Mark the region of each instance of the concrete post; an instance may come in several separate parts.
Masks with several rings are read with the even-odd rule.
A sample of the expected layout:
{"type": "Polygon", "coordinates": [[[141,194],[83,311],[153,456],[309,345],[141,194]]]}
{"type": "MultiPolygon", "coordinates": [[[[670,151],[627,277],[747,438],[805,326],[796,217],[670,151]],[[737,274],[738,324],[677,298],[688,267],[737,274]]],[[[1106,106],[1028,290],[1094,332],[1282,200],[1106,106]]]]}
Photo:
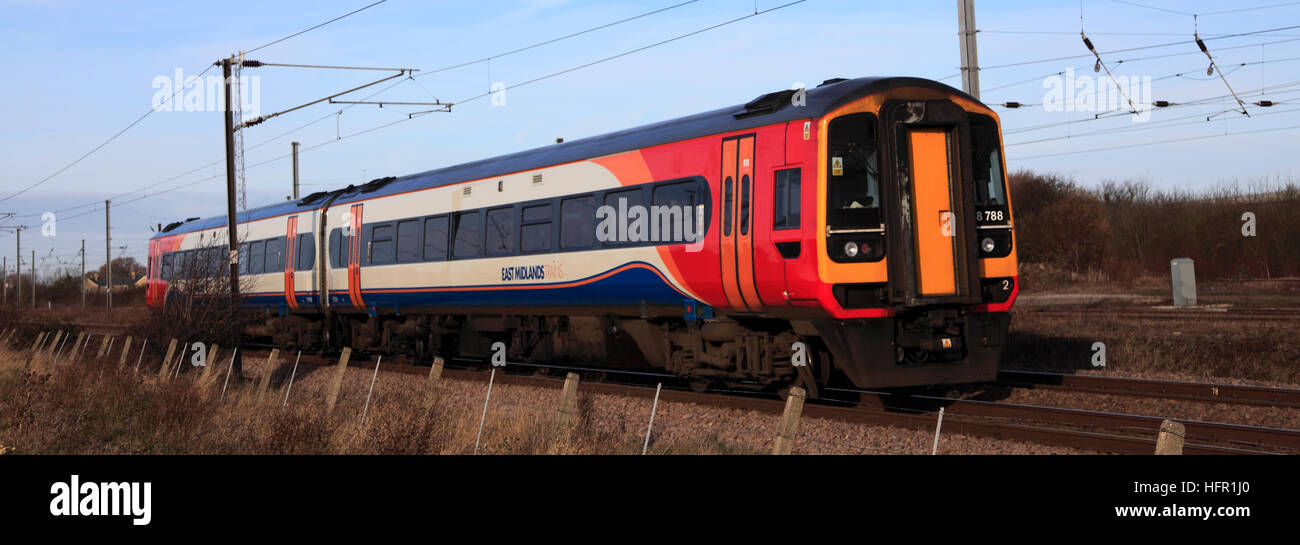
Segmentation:
{"type": "Polygon", "coordinates": [[[798,423],[806,397],[806,391],[799,387],[792,387],[788,395],[786,405],[778,427],[777,435],[772,454],[777,455],[786,455],[792,452],[798,428],[798,423]]]}
{"type": "Polygon", "coordinates": [[[326,414],[331,413],[336,405],[340,392],[347,366],[351,353],[350,347],[345,347],[341,354],[333,377],[326,396],[326,414]]]}
{"type": "Polygon", "coordinates": [[[1197,305],[1197,300],[1195,276],[1193,260],[1189,258],[1179,258],[1171,260],[1173,299],[1173,306],[1178,307],[1193,307],[1197,305]]]}
{"type": "Polygon", "coordinates": [[[1183,446],[1185,434],[1185,427],[1183,424],[1169,420],[1165,420],[1161,423],[1157,440],[1155,454],[1160,455],[1181,455],[1183,450],[1183,446]]]}

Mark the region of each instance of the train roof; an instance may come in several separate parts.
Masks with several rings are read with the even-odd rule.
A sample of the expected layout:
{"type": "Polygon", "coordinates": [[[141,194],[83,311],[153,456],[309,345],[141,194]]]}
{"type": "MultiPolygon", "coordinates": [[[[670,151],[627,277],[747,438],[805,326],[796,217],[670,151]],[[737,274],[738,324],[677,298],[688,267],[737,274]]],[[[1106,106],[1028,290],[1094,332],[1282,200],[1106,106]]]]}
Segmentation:
{"type": "MultiPolygon", "coordinates": [[[[855,99],[899,87],[929,87],[979,102],[962,91],[932,80],[910,77],[867,77],[852,79],[833,79],[806,91],[804,106],[796,107],[791,104],[792,89],[765,94],[747,103],[605,134],[399,177],[380,178],[364,184],[309,195],[301,199],[240,212],[237,216],[239,223],[316,209],[332,197],[337,205],[364,198],[371,198],[536,169],[699,137],[748,129],[770,124],[820,117],[855,99]]],[[[167,236],[225,226],[225,215],[171,224],[156,236],[167,236]]]]}

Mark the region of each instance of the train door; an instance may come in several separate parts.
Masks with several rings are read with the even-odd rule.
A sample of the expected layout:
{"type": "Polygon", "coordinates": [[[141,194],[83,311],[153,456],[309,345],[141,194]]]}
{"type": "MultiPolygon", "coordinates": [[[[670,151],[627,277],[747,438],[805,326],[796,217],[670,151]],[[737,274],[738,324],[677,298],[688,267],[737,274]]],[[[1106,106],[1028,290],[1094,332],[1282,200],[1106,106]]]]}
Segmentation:
{"type": "Polygon", "coordinates": [[[331,219],[338,218],[338,223],[330,222],[326,225],[338,225],[331,228],[327,237],[329,252],[328,287],[329,291],[328,304],[333,307],[354,307],[358,309],[365,308],[361,293],[360,274],[361,238],[363,215],[363,205],[358,203],[352,205],[338,213],[331,212],[331,219]]]}
{"type": "Polygon", "coordinates": [[[287,226],[284,247],[284,269],[283,273],[284,283],[283,288],[287,305],[290,311],[298,311],[298,294],[296,288],[295,276],[298,253],[297,249],[298,243],[297,233],[299,216],[290,216],[287,220],[287,226]]]}
{"type": "Polygon", "coordinates": [[[969,178],[969,152],[963,138],[969,127],[967,116],[959,107],[947,102],[896,102],[886,107],[885,126],[892,137],[895,159],[894,189],[899,203],[893,219],[895,226],[890,261],[891,277],[903,280],[893,287],[911,305],[966,302],[980,294],[971,271],[977,270],[976,252],[967,247],[974,238],[974,215],[966,212],[973,199],[971,184],[962,181],[969,178]]]}
{"type": "Polygon", "coordinates": [[[318,272],[314,231],[313,212],[289,217],[286,231],[285,248],[284,290],[287,303],[291,311],[317,308],[322,302],[316,298],[319,294],[316,280],[318,272]],[[301,232],[304,226],[307,232],[301,232]]]}
{"type": "Polygon", "coordinates": [[[721,233],[719,247],[721,279],[728,305],[737,312],[760,312],[764,308],[758,295],[754,275],[753,238],[753,220],[754,176],[756,172],[755,138],[753,134],[722,139],[720,176],[721,184],[721,233]]]}

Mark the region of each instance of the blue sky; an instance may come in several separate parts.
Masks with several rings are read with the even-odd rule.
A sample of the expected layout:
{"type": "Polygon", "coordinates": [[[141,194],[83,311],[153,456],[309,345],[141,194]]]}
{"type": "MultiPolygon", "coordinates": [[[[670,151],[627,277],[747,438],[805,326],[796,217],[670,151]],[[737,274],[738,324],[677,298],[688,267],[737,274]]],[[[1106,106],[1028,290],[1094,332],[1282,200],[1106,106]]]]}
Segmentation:
{"type": "MultiPolygon", "coordinates": [[[[788,0],[702,0],[665,12],[528,51],[404,82],[376,97],[394,101],[460,100],[482,94],[496,81],[507,85],[504,108],[483,99],[361,135],[336,139],[406,117],[399,108],[354,107],[337,116],[338,105],[318,105],[268,121],[245,134],[247,172],[249,206],[281,202],[291,189],[288,159],[252,166],[287,154],[293,139],[312,149],[301,154],[302,193],[455,164],[616,130],[747,101],[762,93],[837,77],[904,75],[934,78],[959,87],[956,3],[952,0],[897,2],[811,0],[516,89],[512,85],[783,4],[788,0]]],[[[1044,78],[1073,67],[1080,76],[1096,77],[1091,57],[1002,66],[1088,53],[1079,37],[1079,1],[976,1],[983,98],[988,103],[1015,101],[1035,106],[1002,109],[1009,167],[1060,172],[1090,187],[1106,180],[1145,179],[1160,190],[1209,188],[1222,183],[1296,179],[1300,88],[1300,27],[1206,41],[1233,88],[1248,103],[1268,98],[1280,104],[1268,109],[1248,105],[1252,119],[1230,112],[1203,119],[1232,108],[1223,80],[1206,74],[1207,61],[1191,41],[1194,17],[1106,0],[1084,0],[1082,25],[1117,77],[1149,76],[1152,99],[1179,102],[1216,98],[1204,104],[1155,111],[1145,124],[1122,115],[1092,121],[1093,113],[1044,111],[1044,78]],[[1105,52],[1170,43],[1181,44],[1110,54],[1105,52]]],[[[0,16],[0,45],[7,53],[0,100],[1,199],[52,174],[149,110],[157,76],[196,75],[221,56],[266,43],[366,5],[369,0],[254,2],[174,2],[6,1],[0,16]]],[[[22,214],[24,261],[36,249],[38,272],[75,259],[82,238],[86,238],[89,268],[104,262],[102,200],[157,183],[149,192],[192,185],[126,204],[142,192],[114,199],[114,253],[143,257],[152,225],[192,217],[224,213],[222,118],[219,112],[158,111],[82,162],[29,192],[0,203],[0,211],[22,214]],[[59,214],[56,237],[39,234],[41,212],[94,203],[59,214]],[[193,174],[159,182],[215,161],[193,174]]],[[[548,0],[492,2],[392,0],[249,56],[267,62],[420,68],[426,71],[481,58],[672,5],[682,0],[615,2],[548,0]]],[[[1145,0],[1141,4],[1204,15],[1194,22],[1204,38],[1300,25],[1300,4],[1230,13],[1212,12],[1285,3],[1145,0]]],[[[267,68],[248,71],[260,77],[260,110],[266,114],[369,81],[376,73],[267,68]]],[[[0,254],[14,260],[14,235],[0,233],[0,254]]]]}

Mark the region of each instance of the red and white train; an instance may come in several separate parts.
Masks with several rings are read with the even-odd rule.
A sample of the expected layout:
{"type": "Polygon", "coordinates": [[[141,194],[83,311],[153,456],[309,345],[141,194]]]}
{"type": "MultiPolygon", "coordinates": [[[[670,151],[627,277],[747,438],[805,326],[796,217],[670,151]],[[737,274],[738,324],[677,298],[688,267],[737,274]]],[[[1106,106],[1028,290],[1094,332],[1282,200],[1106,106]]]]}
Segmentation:
{"type": "MultiPolygon", "coordinates": [[[[239,214],[238,230],[244,305],[255,315],[253,333],[272,337],[283,347],[326,350],[340,347],[426,359],[439,354],[483,355],[494,341],[506,342],[512,359],[665,370],[704,384],[775,391],[795,384],[810,388],[838,383],[871,388],[990,380],[996,375],[1018,286],[1013,220],[1005,182],[998,116],[961,91],[923,78],[892,77],[830,80],[811,90],[768,93],[744,104],[600,136],[402,177],[385,178],[239,214]],[[808,365],[791,365],[796,341],[809,349],[808,365]]],[[[173,223],[150,241],[148,303],[163,306],[191,263],[225,258],[225,217],[173,223]]]]}

